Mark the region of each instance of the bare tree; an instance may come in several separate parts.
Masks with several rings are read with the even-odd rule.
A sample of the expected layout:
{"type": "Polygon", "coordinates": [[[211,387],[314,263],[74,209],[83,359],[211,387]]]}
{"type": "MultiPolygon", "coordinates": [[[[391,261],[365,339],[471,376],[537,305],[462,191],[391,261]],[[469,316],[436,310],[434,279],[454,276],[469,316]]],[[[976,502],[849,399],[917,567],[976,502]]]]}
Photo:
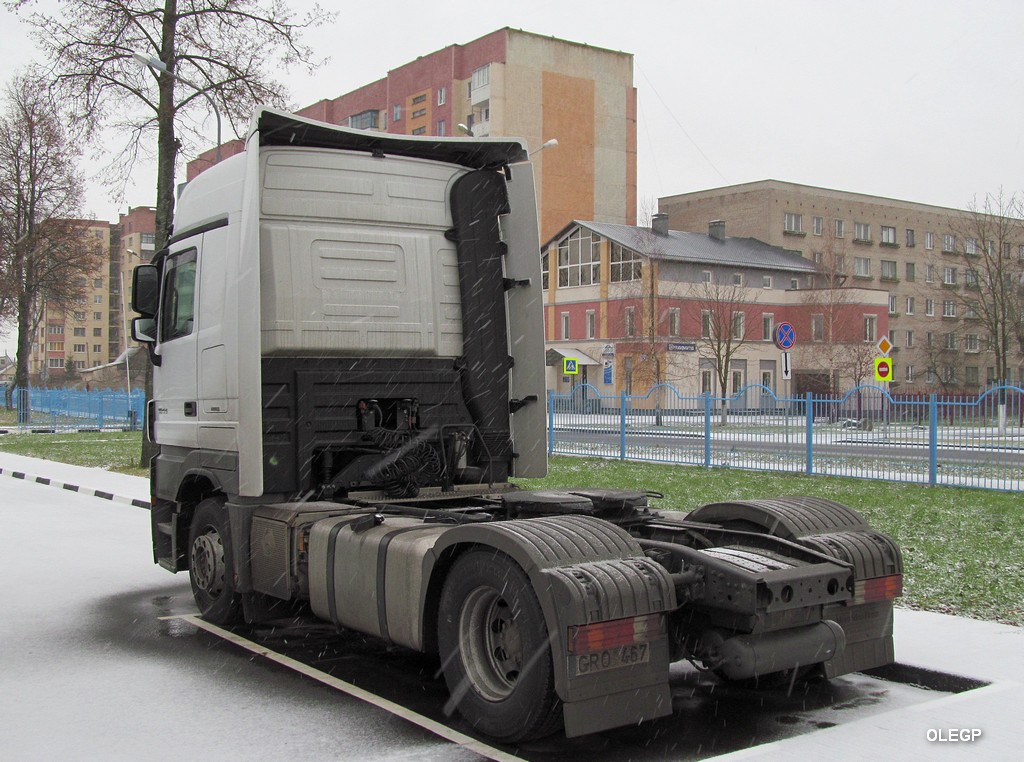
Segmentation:
{"type": "MultiPolygon", "coordinates": [[[[85,237],[82,221],[76,220],[82,192],[82,183],[76,167],[77,153],[43,85],[37,80],[24,76],[13,79],[6,92],[6,107],[0,119],[0,249],[3,253],[3,293],[17,324],[17,365],[13,387],[27,388],[32,340],[47,309],[63,309],[82,293],[86,283],[85,278],[97,265],[96,253],[85,237]]],[[[9,387],[5,404],[11,407],[9,387]]]]}
{"type": "Polygon", "coordinates": [[[138,158],[153,155],[143,139],[155,131],[157,168],[156,246],[162,248],[169,234],[173,209],[176,167],[182,152],[195,153],[194,143],[204,139],[194,118],[206,110],[208,99],[214,102],[237,134],[246,125],[256,104],[283,105],[285,87],[274,79],[274,72],[295,62],[313,66],[312,51],[300,43],[301,32],[334,17],[317,6],[300,18],[284,0],[163,0],[163,4],[131,0],[65,0],[57,15],[35,10],[30,0],[7,0],[7,7],[23,13],[49,62],[50,72],[63,102],[89,138],[108,126],[124,132],[129,140],[113,162],[114,176],[123,184],[138,158]],[[142,69],[134,54],[157,60],[164,70],[142,69]],[[149,83],[155,78],[156,93],[149,83]]]}
{"type": "Polygon", "coordinates": [[[698,356],[712,361],[723,399],[720,422],[724,425],[727,421],[727,406],[724,399],[727,395],[729,376],[734,360],[739,358],[742,349],[748,342],[749,333],[747,323],[750,308],[757,302],[757,297],[741,284],[734,281],[720,283],[713,279],[694,286],[691,305],[700,326],[700,337],[698,343],[698,356]]]}

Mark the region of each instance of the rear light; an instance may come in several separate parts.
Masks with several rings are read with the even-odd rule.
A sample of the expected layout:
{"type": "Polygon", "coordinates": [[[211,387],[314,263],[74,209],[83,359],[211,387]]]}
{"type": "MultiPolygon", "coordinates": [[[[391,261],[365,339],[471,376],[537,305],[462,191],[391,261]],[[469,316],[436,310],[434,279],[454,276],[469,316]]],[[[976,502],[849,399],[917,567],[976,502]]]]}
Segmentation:
{"type": "Polygon", "coordinates": [[[573,626],[568,628],[567,649],[569,653],[586,653],[641,643],[649,643],[664,633],[664,618],[660,613],[602,622],[587,625],[573,626]]]}
{"type": "Polygon", "coordinates": [[[861,604],[885,600],[892,600],[902,595],[903,589],[902,575],[892,575],[884,577],[880,577],[857,581],[854,585],[852,604],[861,604]]]}

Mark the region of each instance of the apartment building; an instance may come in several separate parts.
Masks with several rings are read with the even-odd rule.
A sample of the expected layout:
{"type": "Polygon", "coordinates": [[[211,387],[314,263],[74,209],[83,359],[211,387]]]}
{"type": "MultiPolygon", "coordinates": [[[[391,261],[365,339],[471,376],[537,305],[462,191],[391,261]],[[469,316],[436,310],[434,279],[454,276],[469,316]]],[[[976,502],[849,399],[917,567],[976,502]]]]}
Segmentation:
{"type": "MultiPolygon", "coordinates": [[[[298,114],[325,122],[406,135],[452,136],[460,134],[460,124],[477,136],[523,137],[533,153],[542,240],[554,234],[566,219],[583,218],[633,225],[636,211],[636,101],[632,55],[504,27],[467,44],[452,45],[390,70],[384,78],[341,96],[325,99],[299,110],[298,114]],[[559,142],[556,148],[535,152],[552,137],[559,142]]],[[[188,180],[213,163],[213,149],[188,164],[188,180]]],[[[239,151],[243,146],[239,141],[223,146],[223,157],[239,151]]]]}
{"type": "Polygon", "coordinates": [[[33,383],[49,384],[60,383],[85,371],[116,362],[125,351],[129,337],[126,327],[126,311],[130,298],[131,269],[141,261],[150,261],[154,252],[155,210],[151,207],[135,207],[120,216],[117,223],[93,220],[78,220],[88,244],[93,247],[97,257],[97,266],[92,272],[79,276],[82,291],[72,304],[63,309],[46,306],[30,353],[29,372],[33,383]]]}
{"type": "MultiPolygon", "coordinates": [[[[726,223],[716,219],[703,234],[670,229],[666,214],[657,214],[649,227],[574,220],[546,242],[542,250],[542,283],[544,290],[548,389],[563,393],[587,383],[603,395],[646,394],[656,383],[669,383],[686,395],[733,396],[750,384],[760,384],[781,397],[802,391],[798,375],[784,372],[782,352],[773,344],[775,326],[789,322],[801,333],[810,336],[822,314],[832,314],[834,327],[829,343],[837,355],[872,357],[879,337],[889,329],[886,292],[867,288],[850,288],[841,304],[826,305],[828,296],[814,286],[817,269],[812,261],[795,252],[748,237],[726,235],[726,223]],[[569,376],[562,372],[565,357],[577,360],[579,373],[569,376]]],[[[806,380],[809,368],[801,368],[806,380]]]]}
{"type": "MultiPolygon", "coordinates": [[[[819,274],[836,273],[835,285],[854,285],[883,290],[887,294],[888,333],[894,369],[894,389],[941,392],[959,391],[976,392],[998,377],[985,325],[978,312],[979,288],[983,288],[972,259],[983,246],[1012,248],[1016,260],[1024,259],[1024,240],[994,242],[985,238],[962,210],[774,180],[766,180],[660,198],[658,210],[668,215],[670,225],[681,230],[702,230],[712,219],[727,219],[733,235],[750,236],[787,250],[818,266],[819,274]]],[[[1009,366],[1013,382],[1024,382],[1024,357],[1015,343],[1009,366]]],[[[820,334],[802,336],[805,349],[820,340],[820,334]]]]}

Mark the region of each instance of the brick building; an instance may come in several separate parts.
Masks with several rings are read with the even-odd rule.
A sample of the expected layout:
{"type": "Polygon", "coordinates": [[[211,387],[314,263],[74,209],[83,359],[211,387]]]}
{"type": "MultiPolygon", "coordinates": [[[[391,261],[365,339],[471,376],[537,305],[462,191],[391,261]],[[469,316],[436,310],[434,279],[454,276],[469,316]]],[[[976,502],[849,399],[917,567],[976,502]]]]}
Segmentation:
{"type": "MultiPolygon", "coordinates": [[[[568,219],[581,218],[631,224],[636,220],[636,92],[633,86],[633,55],[505,28],[465,44],[452,45],[390,70],[384,78],[341,96],[320,101],[297,111],[300,115],[331,123],[408,135],[447,136],[459,134],[459,123],[467,127],[477,136],[523,137],[533,152],[552,137],[558,140],[558,147],[534,155],[542,240],[550,236],[568,219]]],[[[213,149],[187,165],[190,180],[214,161],[213,149]]],[[[223,146],[224,157],[242,150],[240,140],[223,146]]]]}
{"type": "MultiPolygon", "coordinates": [[[[981,245],[1012,248],[1015,260],[1024,261],[1024,241],[983,241],[984,235],[970,231],[969,218],[962,210],[772,180],[766,180],[660,198],[659,211],[668,215],[670,226],[682,230],[703,230],[711,219],[726,219],[733,235],[750,236],[786,249],[823,269],[837,271],[846,283],[885,291],[896,389],[975,392],[997,378],[992,353],[988,348],[987,328],[977,313],[979,281],[971,257],[979,253],[981,245]]],[[[1024,381],[1024,356],[1015,345],[1010,361],[1012,381],[1024,381]]],[[[812,347],[820,335],[804,335],[812,347]]]]}
{"type": "Polygon", "coordinates": [[[130,299],[131,269],[142,261],[150,261],[154,252],[155,210],[151,207],[135,207],[120,216],[117,223],[94,220],[80,220],[83,234],[97,253],[97,266],[94,271],[81,277],[82,294],[65,309],[46,307],[30,353],[29,372],[33,383],[58,384],[67,380],[69,364],[76,371],[85,371],[115,362],[127,348],[126,313],[130,299]]]}
{"type": "MultiPolygon", "coordinates": [[[[845,289],[843,302],[829,304],[829,290],[816,288],[817,267],[797,253],[747,237],[727,236],[725,222],[715,221],[705,234],[670,230],[666,215],[655,215],[651,228],[574,220],[543,245],[542,262],[549,389],[562,392],[586,382],[605,395],[644,394],[659,381],[671,384],[689,397],[704,393],[731,397],[749,384],[762,384],[780,396],[819,387],[821,383],[799,385],[800,375],[782,380],[782,353],[773,343],[775,326],[787,321],[808,336],[822,315],[831,315],[830,345],[845,371],[836,381],[850,383],[850,357],[859,356],[863,364],[875,354],[877,338],[888,330],[887,293],[866,288],[845,289]],[[581,366],[579,375],[562,375],[561,360],[575,357],[581,366]]],[[[815,381],[808,367],[801,368],[805,381],[815,381]]],[[[814,378],[832,370],[818,367],[814,378]]]]}

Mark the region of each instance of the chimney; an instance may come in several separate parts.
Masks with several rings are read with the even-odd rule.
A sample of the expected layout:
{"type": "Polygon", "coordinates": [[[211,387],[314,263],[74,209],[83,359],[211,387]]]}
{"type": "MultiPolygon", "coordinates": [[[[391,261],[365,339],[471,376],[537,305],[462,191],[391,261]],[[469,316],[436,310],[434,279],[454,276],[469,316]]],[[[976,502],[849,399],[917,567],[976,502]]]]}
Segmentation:
{"type": "Polygon", "coordinates": [[[725,235],[725,221],[721,220],[715,220],[708,223],[708,235],[715,240],[724,241],[725,235]]]}
{"type": "Polygon", "coordinates": [[[654,234],[663,236],[667,236],[669,231],[668,224],[668,215],[665,213],[656,213],[652,215],[651,222],[651,229],[654,234]]]}

